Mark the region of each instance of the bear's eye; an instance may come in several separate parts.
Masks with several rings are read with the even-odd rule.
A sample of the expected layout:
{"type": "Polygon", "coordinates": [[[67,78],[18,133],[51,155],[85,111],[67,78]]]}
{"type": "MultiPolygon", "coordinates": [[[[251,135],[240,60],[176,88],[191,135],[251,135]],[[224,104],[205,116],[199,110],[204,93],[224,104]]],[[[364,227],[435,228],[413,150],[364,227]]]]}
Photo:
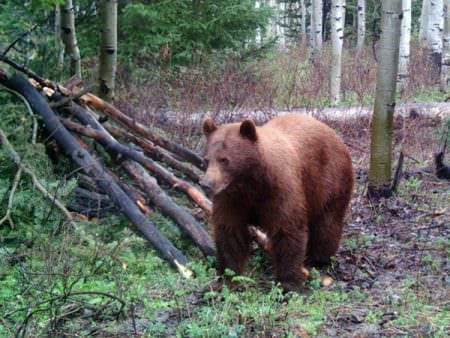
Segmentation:
{"type": "Polygon", "coordinates": [[[219,158],[218,161],[220,164],[227,165],[229,164],[229,160],[226,158],[219,158]]]}

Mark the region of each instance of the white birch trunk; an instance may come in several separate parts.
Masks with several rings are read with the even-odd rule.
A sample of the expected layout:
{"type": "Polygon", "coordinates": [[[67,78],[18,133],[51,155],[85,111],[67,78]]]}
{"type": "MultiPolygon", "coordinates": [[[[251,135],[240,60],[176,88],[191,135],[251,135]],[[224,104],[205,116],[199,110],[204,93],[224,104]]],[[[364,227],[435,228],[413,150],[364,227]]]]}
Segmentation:
{"type": "Polygon", "coordinates": [[[61,9],[60,4],[56,4],[55,7],[55,43],[56,51],[58,55],[57,60],[57,73],[56,77],[58,81],[60,81],[62,76],[64,63],[64,45],[61,36],[61,9]]]}
{"type": "Polygon", "coordinates": [[[410,54],[411,28],[411,0],[402,0],[402,8],[403,16],[401,24],[400,46],[399,49],[399,63],[398,80],[398,84],[400,92],[402,92],[407,81],[409,77],[409,73],[408,69],[410,54]]]}
{"type": "Polygon", "coordinates": [[[426,44],[427,39],[428,23],[428,12],[429,4],[430,0],[422,0],[422,6],[420,19],[419,38],[420,43],[425,46],[426,44]]]}
{"type": "Polygon", "coordinates": [[[278,6],[279,13],[277,23],[276,21],[277,29],[277,35],[279,39],[279,46],[283,49],[287,48],[286,47],[286,35],[285,35],[287,19],[286,18],[287,13],[286,12],[286,3],[279,3],[278,6]]]}
{"type": "Polygon", "coordinates": [[[345,0],[332,0],[331,7],[331,31],[332,53],[332,59],[330,85],[330,94],[332,103],[335,105],[339,104],[341,99],[341,69],[342,51],[344,34],[345,14],[345,0]]]}
{"type": "Polygon", "coordinates": [[[118,0],[101,0],[99,3],[99,16],[100,38],[99,74],[99,92],[101,97],[107,100],[112,100],[114,96],[115,82],[117,59],[117,8],[118,0]]]}
{"type": "Polygon", "coordinates": [[[65,51],[70,55],[71,60],[70,67],[71,71],[71,75],[77,75],[81,80],[81,61],[79,49],[78,47],[75,29],[75,21],[74,8],[72,0],[65,0],[65,1],[61,15],[61,37],[65,47],[65,51]]]}
{"type": "Polygon", "coordinates": [[[360,51],[364,48],[366,31],[366,1],[364,0],[358,0],[357,9],[358,13],[357,18],[358,16],[357,41],[357,50],[360,51]]]}
{"type": "MultiPolygon", "coordinates": [[[[277,26],[277,18],[273,17],[272,17],[270,21],[269,37],[271,37],[272,38],[277,36],[278,35],[277,26]]],[[[276,0],[269,0],[269,7],[276,10],[278,8],[277,5],[276,0]]]]}
{"type": "Polygon", "coordinates": [[[301,5],[301,27],[302,41],[306,41],[306,23],[307,13],[306,9],[305,2],[304,0],[301,0],[300,7],[301,5]]]}
{"type": "Polygon", "coordinates": [[[312,0],[311,30],[312,42],[313,57],[314,59],[316,54],[320,54],[322,47],[322,24],[323,8],[323,4],[321,0],[312,0]]]}
{"type": "Polygon", "coordinates": [[[426,36],[427,46],[433,55],[440,55],[442,52],[442,41],[443,19],[443,0],[429,0],[427,30],[427,38],[426,36]]]}
{"type": "MultiPolygon", "coordinates": [[[[262,44],[263,42],[263,38],[261,33],[261,29],[259,26],[256,30],[256,34],[255,39],[256,44],[262,44]]],[[[255,1],[255,8],[259,9],[261,5],[261,2],[259,1],[255,1]]]]}
{"type": "Polygon", "coordinates": [[[441,76],[440,87],[441,91],[449,93],[450,89],[450,0],[444,0],[444,25],[443,38],[442,61],[441,76]]]}

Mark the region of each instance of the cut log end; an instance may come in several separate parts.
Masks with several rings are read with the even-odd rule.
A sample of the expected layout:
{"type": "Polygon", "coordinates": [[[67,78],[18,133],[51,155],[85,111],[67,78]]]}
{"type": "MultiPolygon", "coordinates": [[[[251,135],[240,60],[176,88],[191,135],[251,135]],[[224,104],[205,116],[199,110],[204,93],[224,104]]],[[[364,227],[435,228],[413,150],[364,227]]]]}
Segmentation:
{"type": "Polygon", "coordinates": [[[175,259],[174,258],[174,263],[180,274],[186,279],[190,279],[192,278],[194,274],[192,270],[191,270],[187,267],[179,262],[175,259]]]}

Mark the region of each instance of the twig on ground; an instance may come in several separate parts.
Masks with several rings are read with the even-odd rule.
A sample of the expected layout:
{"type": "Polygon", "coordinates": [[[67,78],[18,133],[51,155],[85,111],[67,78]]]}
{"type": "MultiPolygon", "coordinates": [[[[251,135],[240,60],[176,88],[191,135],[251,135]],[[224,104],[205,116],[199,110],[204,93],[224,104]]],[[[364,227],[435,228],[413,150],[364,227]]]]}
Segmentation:
{"type": "Polygon", "coordinates": [[[23,102],[27,108],[33,122],[32,135],[32,145],[36,144],[37,133],[38,127],[36,115],[34,113],[30,105],[24,96],[20,94],[20,93],[9,88],[5,86],[1,85],[2,89],[4,89],[19,97],[23,102]]]}
{"type": "Polygon", "coordinates": [[[4,222],[8,221],[10,225],[11,228],[15,228],[14,223],[11,216],[11,212],[13,205],[14,195],[21,177],[22,172],[22,168],[20,167],[19,167],[14,178],[13,184],[9,195],[7,208],[6,212],[4,216],[0,221],[0,227],[4,222]]]}
{"type": "Polygon", "coordinates": [[[404,156],[403,151],[400,151],[398,162],[394,177],[391,188],[393,192],[396,192],[398,188],[401,177],[403,172],[403,168],[404,156]]]}

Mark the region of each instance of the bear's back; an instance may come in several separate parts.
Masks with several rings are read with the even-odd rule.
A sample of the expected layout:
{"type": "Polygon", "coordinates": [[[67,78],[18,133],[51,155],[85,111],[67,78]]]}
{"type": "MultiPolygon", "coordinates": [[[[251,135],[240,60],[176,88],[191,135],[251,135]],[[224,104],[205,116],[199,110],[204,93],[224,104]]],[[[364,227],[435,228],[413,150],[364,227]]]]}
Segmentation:
{"type": "MultiPolygon", "coordinates": [[[[288,163],[290,167],[296,167],[297,177],[301,177],[302,187],[308,200],[309,208],[316,209],[311,206],[319,207],[340,189],[351,190],[353,183],[353,173],[350,153],[342,140],[334,130],[323,123],[309,116],[301,114],[290,114],[274,118],[262,127],[265,135],[270,135],[270,142],[265,143],[267,148],[271,144],[277,144],[276,139],[282,139],[284,144],[288,144],[290,149],[288,159],[282,162],[284,166],[288,163]]],[[[278,152],[283,150],[274,148],[271,152],[273,157],[278,152]]]]}

